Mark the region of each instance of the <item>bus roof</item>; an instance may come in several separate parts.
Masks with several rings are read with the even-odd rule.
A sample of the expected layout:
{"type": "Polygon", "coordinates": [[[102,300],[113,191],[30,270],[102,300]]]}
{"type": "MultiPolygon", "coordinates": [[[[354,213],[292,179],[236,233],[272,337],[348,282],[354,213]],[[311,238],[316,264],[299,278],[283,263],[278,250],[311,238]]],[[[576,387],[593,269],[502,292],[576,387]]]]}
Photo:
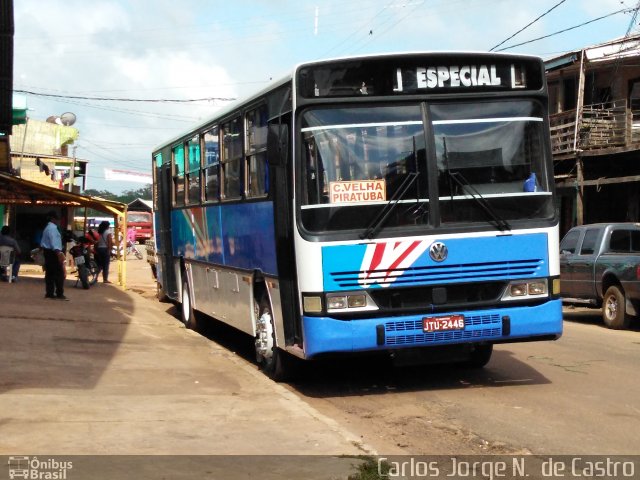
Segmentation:
{"type": "Polygon", "coordinates": [[[291,72],[278,80],[272,82],[264,88],[259,91],[241,99],[235,100],[224,108],[188,129],[156,146],[152,151],[154,153],[166,147],[174,144],[194,133],[204,128],[215,120],[226,116],[236,110],[240,106],[251,103],[271,91],[288,83],[293,79],[295,74],[300,68],[328,63],[350,60],[392,57],[397,57],[421,55],[432,55],[436,56],[451,55],[474,55],[488,57],[501,57],[524,58],[536,59],[542,61],[541,57],[535,55],[500,52],[474,51],[412,51],[410,52],[396,52],[346,56],[303,62],[296,64],[291,72]]]}
{"type": "Polygon", "coordinates": [[[235,100],[223,109],[208,117],[204,120],[196,124],[192,127],[178,135],[156,146],[152,151],[155,152],[167,146],[172,145],[191,134],[204,128],[217,118],[222,118],[236,110],[239,106],[250,103],[264,95],[264,94],[289,82],[292,78],[292,74],[289,74],[277,81],[272,82],[266,87],[258,92],[239,100],[235,100]]]}

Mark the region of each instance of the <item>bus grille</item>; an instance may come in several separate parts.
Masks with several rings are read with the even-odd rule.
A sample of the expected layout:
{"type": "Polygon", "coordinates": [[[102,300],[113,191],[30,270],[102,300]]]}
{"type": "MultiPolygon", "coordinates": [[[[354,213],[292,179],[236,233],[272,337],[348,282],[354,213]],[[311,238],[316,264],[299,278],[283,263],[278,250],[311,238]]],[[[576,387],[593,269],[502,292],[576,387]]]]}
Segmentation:
{"type": "Polygon", "coordinates": [[[387,322],[385,325],[385,343],[388,345],[409,345],[426,344],[444,341],[456,341],[478,339],[488,339],[502,336],[502,324],[500,316],[496,314],[475,315],[465,316],[465,329],[463,330],[432,332],[424,332],[422,329],[422,320],[387,322]]]}
{"type": "Polygon", "coordinates": [[[403,269],[331,272],[332,279],[342,288],[359,287],[375,284],[400,286],[413,284],[438,283],[467,280],[472,281],[482,279],[503,279],[507,280],[521,278],[528,276],[535,276],[542,268],[544,263],[542,259],[526,259],[511,261],[467,264],[414,267],[403,269]]]}

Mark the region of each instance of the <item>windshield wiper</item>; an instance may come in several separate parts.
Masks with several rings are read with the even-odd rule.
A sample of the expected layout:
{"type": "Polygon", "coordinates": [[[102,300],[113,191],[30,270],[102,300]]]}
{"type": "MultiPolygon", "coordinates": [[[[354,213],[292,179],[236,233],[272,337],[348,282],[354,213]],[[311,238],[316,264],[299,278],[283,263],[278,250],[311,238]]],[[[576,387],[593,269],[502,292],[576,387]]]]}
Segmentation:
{"type": "Polygon", "coordinates": [[[377,234],[384,224],[389,216],[395,209],[398,204],[404,197],[420,174],[416,172],[409,172],[390,200],[378,214],[370,223],[365,231],[360,236],[361,239],[372,239],[377,234]]]}
{"type": "Polygon", "coordinates": [[[500,231],[510,230],[511,228],[508,222],[499,216],[495,210],[472,184],[470,184],[466,178],[459,172],[451,172],[448,168],[446,171],[451,179],[461,187],[463,191],[468,193],[477,203],[489,217],[493,220],[500,231]]]}

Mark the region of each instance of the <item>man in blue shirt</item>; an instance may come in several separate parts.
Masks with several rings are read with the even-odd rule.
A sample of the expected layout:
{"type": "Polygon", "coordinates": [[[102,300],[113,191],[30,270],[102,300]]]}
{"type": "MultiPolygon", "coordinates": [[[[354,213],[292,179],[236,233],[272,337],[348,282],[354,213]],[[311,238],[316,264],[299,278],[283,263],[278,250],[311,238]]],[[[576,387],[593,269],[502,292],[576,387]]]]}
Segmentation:
{"type": "Polygon", "coordinates": [[[44,252],[45,268],[45,277],[46,291],[45,298],[57,298],[63,300],[68,300],[64,295],[64,270],[65,256],[62,246],[62,239],[57,225],[58,219],[58,214],[54,211],[50,211],[47,215],[48,223],[43,232],[41,242],[41,246],[44,252]]]}

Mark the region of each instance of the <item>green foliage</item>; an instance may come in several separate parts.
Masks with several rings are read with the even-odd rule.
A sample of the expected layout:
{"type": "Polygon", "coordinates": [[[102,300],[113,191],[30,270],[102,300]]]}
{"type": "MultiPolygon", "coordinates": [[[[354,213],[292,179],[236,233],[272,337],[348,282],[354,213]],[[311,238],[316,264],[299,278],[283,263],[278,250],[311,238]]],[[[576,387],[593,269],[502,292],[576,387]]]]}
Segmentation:
{"type": "Polygon", "coordinates": [[[82,193],[85,195],[104,198],[104,199],[111,200],[117,200],[116,195],[110,192],[105,190],[87,189],[82,193]]]}
{"type": "Polygon", "coordinates": [[[387,480],[390,467],[387,462],[382,462],[379,466],[376,459],[371,457],[358,457],[365,461],[357,466],[358,472],[348,477],[348,480],[387,480]]]}
{"type": "Polygon", "coordinates": [[[116,201],[127,204],[139,198],[149,200],[152,198],[152,189],[151,184],[147,186],[133,190],[126,190],[119,194],[115,194],[105,190],[88,189],[83,192],[85,195],[96,196],[109,200],[116,201]]]}

